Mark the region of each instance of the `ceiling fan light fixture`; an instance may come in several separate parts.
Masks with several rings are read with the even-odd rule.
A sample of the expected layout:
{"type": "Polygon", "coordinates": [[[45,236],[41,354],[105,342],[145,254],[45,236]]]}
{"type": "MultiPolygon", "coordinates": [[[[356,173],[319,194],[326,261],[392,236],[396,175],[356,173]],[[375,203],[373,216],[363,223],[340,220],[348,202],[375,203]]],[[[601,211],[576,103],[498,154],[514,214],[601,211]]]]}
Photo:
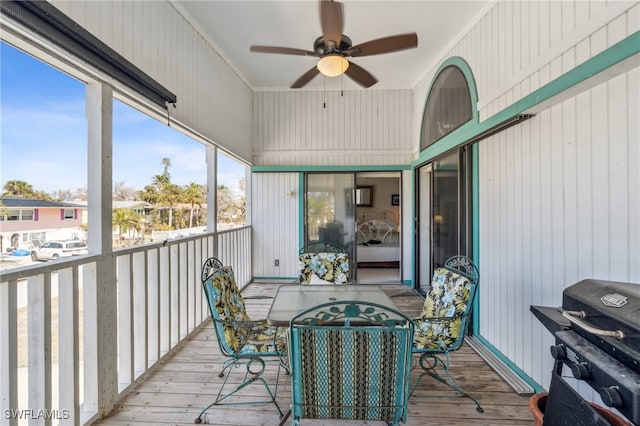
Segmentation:
{"type": "Polygon", "coordinates": [[[331,54],[323,57],[318,60],[317,65],[318,70],[324,75],[328,77],[336,77],[342,75],[348,69],[349,65],[349,61],[342,56],[338,54],[331,54]]]}

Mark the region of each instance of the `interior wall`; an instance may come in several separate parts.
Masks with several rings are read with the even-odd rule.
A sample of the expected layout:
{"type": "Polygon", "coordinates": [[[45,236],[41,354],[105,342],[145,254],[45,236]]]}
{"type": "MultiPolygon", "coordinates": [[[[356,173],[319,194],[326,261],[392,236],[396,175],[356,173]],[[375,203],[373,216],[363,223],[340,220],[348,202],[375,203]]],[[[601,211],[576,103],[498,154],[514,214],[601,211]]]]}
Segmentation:
{"type": "Polygon", "coordinates": [[[391,195],[396,194],[400,195],[400,173],[397,173],[397,177],[375,177],[375,174],[369,174],[365,177],[359,174],[356,175],[356,186],[373,186],[373,192],[372,207],[366,207],[361,206],[356,208],[356,218],[359,224],[370,219],[390,220],[399,223],[401,219],[400,216],[400,205],[391,205],[391,195]]]}

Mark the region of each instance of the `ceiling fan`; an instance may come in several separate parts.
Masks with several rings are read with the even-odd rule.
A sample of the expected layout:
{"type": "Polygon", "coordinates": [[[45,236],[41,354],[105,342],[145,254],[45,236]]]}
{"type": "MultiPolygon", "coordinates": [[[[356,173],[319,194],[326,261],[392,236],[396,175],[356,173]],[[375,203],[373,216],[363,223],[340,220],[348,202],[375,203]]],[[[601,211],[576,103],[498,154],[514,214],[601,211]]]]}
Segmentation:
{"type": "Polygon", "coordinates": [[[343,12],[343,4],[337,1],[329,0],[320,0],[320,21],[323,35],[317,38],[314,43],[313,51],[293,48],[272,46],[258,46],[254,45],[250,47],[250,52],[271,53],[304,56],[311,56],[319,58],[317,65],[307,71],[292,84],[290,88],[300,88],[306,85],[319,73],[331,77],[339,76],[344,73],[357,83],[365,88],[370,87],[379,81],[365,69],[345,58],[368,56],[394,52],[417,47],[417,33],[400,34],[376,39],[353,46],[351,39],[342,33],[344,25],[343,12]]]}

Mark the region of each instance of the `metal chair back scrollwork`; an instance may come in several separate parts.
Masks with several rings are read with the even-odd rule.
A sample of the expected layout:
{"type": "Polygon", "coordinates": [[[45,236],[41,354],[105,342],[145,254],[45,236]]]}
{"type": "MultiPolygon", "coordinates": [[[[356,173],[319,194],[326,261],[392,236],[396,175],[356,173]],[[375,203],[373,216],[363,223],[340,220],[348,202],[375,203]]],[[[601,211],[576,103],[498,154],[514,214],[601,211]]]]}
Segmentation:
{"type": "Polygon", "coordinates": [[[201,281],[204,283],[211,274],[224,266],[222,262],[216,257],[210,257],[204,262],[201,273],[201,281]]]}
{"type": "Polygon", "coordinates": [[[467,330],[475,297],[479,283],[479,270],[472,260],[464,256],[453,256],[446,261],[443,267],[435,269],[429,291],[426,296],[421,314],[415,320],[415,329],[413,353],[419,355],[419,364],[423,371],[412,386],[411,394],[415,394],[419,384],[424,375],[429,375],[456,392],[450,395],[439,395],[427,394],[423,396],[448,396],[469,397],[476,405],[477,411],[483,412],[482,407],[476,399],[464,391],[455,381],[450,373],[449,354],[462,346],[467,330]]]}
{"type": "Polygon", "coordinates": [[[290,321],[290,344],[289,349],[292,384],[292,404],[293,424],[297,426],[301,419],[340,419],[382,421],[395,425],[406,421],[411,361],[411,350],[414,326],[411,319],[398,311],[377,304],[352,301],[342,301],[320,305],[298,314],[290,321]]]}
{"type": "MultiPolygon", "coordinates": [[[[227,266],[212,271],[202,282],[217,339],[222,354],[227,358],[218,377],[226,377],[214,401],[201,411],[194,423],[206,422],[205,412],[214,405],[274,404],[281,418],[283,414],[276,400],[280,368],[286,367],[286,328],[270,327],[265,320],[252,320],[246,311],[244,300],[236,284],[232,268],[227,266]],[[242,400],[243,396],[237,394],[235,399],[228,399],[249,385],[260,382],[266,390],[269,398],[261,399],[242,400]],[[230,392],[223,393],[232,368],[245,365],[244,379],[230,392]],[[276,362],[278,367],[275,385],[273,391],[263,377],[267,362],[276,362]]],[[[212,268],[208,259],[203,268],[203,276],[206,268],[212,268]]]]}
{"type": "Polygon", "coordinates": [[[303,247],[299,250],[299,254],[308,253],[322,253],[320,252],[329,253],[343,253],[344,249],[331,242],[315,241],[303,247]]]}

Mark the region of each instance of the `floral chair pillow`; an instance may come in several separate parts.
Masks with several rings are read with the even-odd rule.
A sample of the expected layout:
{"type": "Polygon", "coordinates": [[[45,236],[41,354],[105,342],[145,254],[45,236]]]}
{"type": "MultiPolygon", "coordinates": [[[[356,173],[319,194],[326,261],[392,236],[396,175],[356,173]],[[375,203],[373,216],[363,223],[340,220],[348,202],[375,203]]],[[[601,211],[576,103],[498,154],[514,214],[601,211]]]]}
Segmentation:
{"type": "Polygon", "coordinates": [[[416,320],[416,327],[414,337],[414,347],[419,349],[445,351],[454,349],[461,341],[461,334],[466,323],[466,316],[471,309],[470,302],[474,285],[469,279],[457,273],[444,268],[438,268],[434,273],[430,291],[426,297],[421,314],[416,320]]]}
{"type": "Polygon", "coordinates": [[[303,253],[299,255],[300,284],[347,284],[349,273],[349,259],[347,253],[338,253],[321,252],[317,253],[303,253]]]}
{"type": "Polygon", "coordinates": [[[277,328],[268,326],[265,321],[252,321],[247,313],[244,300],[237,286],[232,268],[226,265],[222,270],[216,271],[211,277],[211,285],[205,286],[209,294],[209,300],[213,302],[218,319],[222,322],[222,327],[226,343],[230,350],[236,353],[259,352],[270,352],[276,349],[281,350],[285,347],[286,329],[277,330],[277,328]]]}

